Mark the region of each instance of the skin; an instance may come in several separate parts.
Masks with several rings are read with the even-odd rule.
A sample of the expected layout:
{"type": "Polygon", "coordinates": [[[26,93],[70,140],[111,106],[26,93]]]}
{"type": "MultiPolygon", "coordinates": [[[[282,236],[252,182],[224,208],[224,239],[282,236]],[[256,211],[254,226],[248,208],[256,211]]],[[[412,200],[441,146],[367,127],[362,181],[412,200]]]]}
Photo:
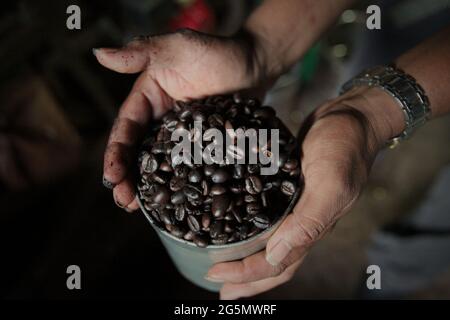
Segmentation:
{"type": "MultiPolygon", "coordinates": [[[[135,145],[149,121],[160,116],[169,109],[174,100],[195,98],[213,94],[243,90],[255,94],[263,91],[285,70],[296,61],[332,22],[352,1],[318,1],[267,0],[250,16],[242,31],[230,38],[219,38],[189,31],[136,40],[121,49],[98,49],[94,51],[99,62],[107,68],[124,73],[140,73],[128,97],[122,106],[111,132],[105,153],[104,178],[113,188],[114,199],[118,205],[129,211],[137,210],[133,179],[128,170],[129,164],[136,160],[132,158],[135,145]]],[[[404,128],[404,116],[399,106],[388,94],[377,88],[359,87],[327,102],[317,108],[304,124],[301,132],[302,170],[305,180],[304,192],[294,209],[270,239],[265,250],[239,261],[215,264],[208,272],[207,279],[224,283],[220,293],[221,299],[234,299],[251,296],[269,290],[290,280],[313,244],[322,238],[351,207],[358,197],[367,179],[373,160],[389,139],[401,133],[404,128]]],[[[447,87],[450,82],[450,27],[397,59],[396,65],[415,78],[429,96],[433,117],[448,113],[450,109],[450,91],[447,87]]]]}

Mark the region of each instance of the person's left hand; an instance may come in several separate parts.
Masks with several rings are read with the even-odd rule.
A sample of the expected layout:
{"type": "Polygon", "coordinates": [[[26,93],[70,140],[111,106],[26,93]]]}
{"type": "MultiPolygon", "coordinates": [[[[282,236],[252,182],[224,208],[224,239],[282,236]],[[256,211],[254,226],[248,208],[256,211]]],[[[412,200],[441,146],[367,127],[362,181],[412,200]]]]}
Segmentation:
{"type": "Polygon", "coordinates": [[[392,122],[402,116],[400,110],[391,97],[379,90],[362,88],[351,91],[343,97],[331,101],[320,107],[311,116],[303,128],[304,138],[301,143],[302,169],[305,184],[303,194],[293,210],[269,240],[266,249],[239,261],[220,263],[213,266],[209,271],[206,279],[216,282],[225,282],[220,292],[221,299],[234,299],[256,295],[289,281],[313,244],[324,236],[349,209],[357,198],[367,178],[372,162],[378,151],[394,133],[392,122]]]}

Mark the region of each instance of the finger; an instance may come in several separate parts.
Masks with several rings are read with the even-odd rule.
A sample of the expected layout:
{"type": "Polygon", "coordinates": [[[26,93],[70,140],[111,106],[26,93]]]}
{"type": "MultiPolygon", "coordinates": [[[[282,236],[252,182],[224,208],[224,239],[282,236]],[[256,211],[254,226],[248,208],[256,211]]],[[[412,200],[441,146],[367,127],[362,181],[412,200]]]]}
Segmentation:
{"type": "Polygon", "coordinates": [[[305,189],[299,201],[295,207],[292,214],[287,217],[269,240],[266,249],[267,254],[266,259],[268,263],[275,266],[282,263],[294,250],[300,254],[306,252],[311,245],[323,237],[327,230],[331,228],[340,216],[345,202],[343,200],[341,196],[340,183],[331,174],[325,179],[321,177],[322,182],[317,184],[313,181],[308,181],[315,187],[310,187],[305,177],[305,189]]]}
{"type": "Polygon", "coordinates": [[[140,72],[146,69],[150,62],[150,50],[149,45],[137,45],[133,43],[121,48],[113,49],[115,48],[103,48],[93,49],[93,52],[99,63],[107,68],[120,73],[135,73],[140,72]]]}
{"type": "Polygon", "coordinates": [[[124,209],[130,212],[136,210],[138,207],[137,202],[135,198],[136,197],[136,193],[134,185],[133,180],[129,178],[127,178],[113,188],[113,197],[115,202],[119,207],[124,209]]]}
{"type": "Polygon", "coordinates": [[[296,252],[292,252],[292,254],[280,264],[274,266],[268,263],[265,258],[265,251],[261,251],[242,260],[238,261],[220,263],[216,264],[209,270],[206,278],[212,281],[219,282],[244,283],[251,282],[277,276],[284,272],[286,268],[301,258],[296,252]]]}
{"type": "Polygon", "coordinates": [[[142,134],[146,125],[152,117],[153,110],[157,111],[159,116],[169,103],[165,100],[157,97],[162,95],[157,89],[156,84],[147,78],[147,74],[143,73],[137,79],[129,95],[123,104],[115,121],[109,137],[104,157],[104,167],[103,180],[105,185],[109,187],[113,187],[121,182],[128,174],[128,168],[131,164],[135,151],[134,146],[142,134]],[[147,95],[152,94],[152,96],[147,95]]]}
{"type": "Polygon", "coordinates": [[[297,269],[302,262],[303,258],[290,266],[281,274],[276,277],[261,280],[242,284],[226,283],[223,285],[220,291],[220,299],[225,300],[232,300],[240,298],[253,296],[269,290],[274,288],[291,280],[297,269]]]}

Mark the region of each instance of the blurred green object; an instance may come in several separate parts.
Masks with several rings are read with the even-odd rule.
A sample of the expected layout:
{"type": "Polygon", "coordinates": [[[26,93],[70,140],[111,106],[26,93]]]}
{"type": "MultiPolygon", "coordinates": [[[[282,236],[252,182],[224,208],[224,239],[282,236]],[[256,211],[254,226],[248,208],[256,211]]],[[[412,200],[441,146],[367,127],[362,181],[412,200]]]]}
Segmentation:
{"type": "Polygon", "coordinates": [[[321,43],[319,42],[309,49],[302,59],[300,71],[300,77],[301,83],[307,84],[313,77],[317,68],[317,66],[319,62],[320,55],[321,43]]]}

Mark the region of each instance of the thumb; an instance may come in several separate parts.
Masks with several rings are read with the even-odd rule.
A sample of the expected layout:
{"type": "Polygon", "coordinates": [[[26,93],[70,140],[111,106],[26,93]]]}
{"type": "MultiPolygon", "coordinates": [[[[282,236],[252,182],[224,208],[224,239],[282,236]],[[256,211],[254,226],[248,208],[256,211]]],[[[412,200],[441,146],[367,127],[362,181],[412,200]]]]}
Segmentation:
{"type": "Polygon", "coordinates": [[[126,47],[114,49],[112,48],[103,48],[93,49],[93,53],[96,57],[99,63],[107,68],[120,73],[135,73],[143,71],[149,63],[149,51],[147,46],[141,45],[127,45],[126,47]]]}
{"type": "Polygon", "coordinates": [[[269,240],[266,249],[266,258],[267,262],[274,266],[281,264],[286,258],[295,256],[297,258],[304,256],[309,247],[318,240],[322,238],[328,229],[333,227],[337,219],[340,217],[344,207],[348,207],[345,203],[342,192],[338,187],[327,188],[323,187],[308,189],[305,184],[305,189],[299,201],[290,215],[288,215],[281,225],[269,240]]]}

